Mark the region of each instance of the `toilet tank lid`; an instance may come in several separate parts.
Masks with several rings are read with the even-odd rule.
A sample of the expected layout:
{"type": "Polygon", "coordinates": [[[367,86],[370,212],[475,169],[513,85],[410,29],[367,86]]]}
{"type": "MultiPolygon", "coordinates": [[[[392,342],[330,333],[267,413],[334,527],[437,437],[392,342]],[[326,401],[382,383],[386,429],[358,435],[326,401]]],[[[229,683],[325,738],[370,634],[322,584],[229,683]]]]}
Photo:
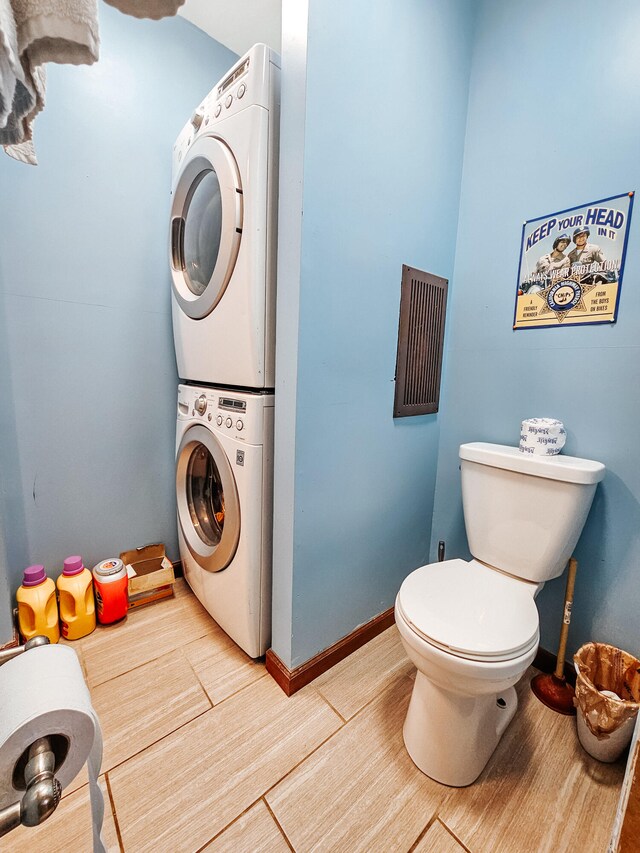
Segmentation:
{"type": "Polygon", "coordinates": [[[584,485],[595,484],[602,480],[606,470],[603,464],[595,461],[562,455],[548,456],[524,454],[516,447],[480,442],[461,444],[459,451],[460,459],[498,468],[545,478],[584,485]]]}

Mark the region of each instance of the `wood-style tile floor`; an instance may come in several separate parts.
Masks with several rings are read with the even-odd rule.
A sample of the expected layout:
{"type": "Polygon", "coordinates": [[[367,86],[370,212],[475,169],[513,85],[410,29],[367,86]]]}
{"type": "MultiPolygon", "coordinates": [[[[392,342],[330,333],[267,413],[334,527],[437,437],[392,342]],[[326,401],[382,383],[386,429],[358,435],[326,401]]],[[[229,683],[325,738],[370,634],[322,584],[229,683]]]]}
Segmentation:
{"type": "MultiPolygon", "coordinates": [[[[80,657],[103,730],[105,746],[101,780],[106,803],[103,836],[108,851],[171,853],[200,851],[238,853],[297,851],[470,853],[604,853],[608,843],[625,764],[603,765],[583,752],[575,736],[575,719],[557,715],[540,704],[529,691],[530,672],[520,681],[518,713],[477,783],[463,790],[444,787],[427,778],[414,766],[403,747],[402,726],[413,683],[413,671],[393,627],[289,699],[263,668],[241,652],[208,616],[181,580],[174,598],[131,613],[124,624],[99,629],[73,645],[80,657]]],[[[67,789],[55,814],[38,829],[20,828],[0,841],[0,850],[12,853],[91,853],[91,833],[86,770],[67,789]]]]}

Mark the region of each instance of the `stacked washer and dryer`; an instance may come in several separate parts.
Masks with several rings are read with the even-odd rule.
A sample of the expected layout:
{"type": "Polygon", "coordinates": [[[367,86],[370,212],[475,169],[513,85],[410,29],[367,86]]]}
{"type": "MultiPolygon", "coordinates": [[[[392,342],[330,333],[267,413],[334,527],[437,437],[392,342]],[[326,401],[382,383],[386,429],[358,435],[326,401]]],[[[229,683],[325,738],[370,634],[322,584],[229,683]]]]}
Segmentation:
{"type": "Polygon", "coordinates": [[[258,44],[240,59],[199,105],[177,139],[173,153],[170,247],[173,328],[179,378],[177,417],[176,481],[179,545],[184,574],[193,591],[218,624],[251,658],[263,655],[270,641],[276,266],[280,59],[267,45],[258,44]]]}

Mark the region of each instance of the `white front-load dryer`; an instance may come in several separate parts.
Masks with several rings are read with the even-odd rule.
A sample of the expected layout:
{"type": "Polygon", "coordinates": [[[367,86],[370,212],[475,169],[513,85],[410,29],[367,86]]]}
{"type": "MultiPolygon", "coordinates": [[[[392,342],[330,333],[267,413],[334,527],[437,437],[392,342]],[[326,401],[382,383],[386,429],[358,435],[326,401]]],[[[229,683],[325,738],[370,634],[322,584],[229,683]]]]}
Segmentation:
{"type": "Polygon", "coordinates": [[[174,145],[170,237],[173,328],[179,378],[189,381],[250,388],[273,388],[275,383],[275,313],[278,157],[280,95],[280,61],[277,53],[260,43],[239,60],[196,109],[174,145]]]}
{"type": "Polygon", "coordinates": [[[270,642],[271,620],[271,581],[274,396],[266,393],[232,391],[228,389],[178,385],[176,484],[179,547],[185,578],[200,601],[223,630],[253,659],[264,654],[270,642]]]}

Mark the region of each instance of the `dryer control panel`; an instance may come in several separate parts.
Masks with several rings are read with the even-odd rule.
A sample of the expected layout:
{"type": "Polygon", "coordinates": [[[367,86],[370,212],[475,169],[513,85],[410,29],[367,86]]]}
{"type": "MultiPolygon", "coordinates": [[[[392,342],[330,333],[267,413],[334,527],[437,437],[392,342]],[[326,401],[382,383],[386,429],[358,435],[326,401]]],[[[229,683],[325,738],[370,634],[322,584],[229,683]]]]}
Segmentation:
{"type": "Polygon", "coordinates": [[[178,420],[200,421],[214,432],[222,433],[248,444],[260,445],[264,443],[265,409],[274,407],[274,394],[262,394],[255,392],[243,392],[226,389],[207,388],[183,385],[178,386],[178,420]]]}
{"type": "Polygon", "coordinates": [[[265,44],[255,44],[233,67],[219,82],[195,109],[190,119],[180,133],[173,149],[173,174],[174,178],[188,149],[198,137],[208,131],[213,132],[215,127],[229,117],[250,106],[259,106],[272,111],[275,107],[274,98],[279,102],[279,85],[280,57],[265,44]]]}

